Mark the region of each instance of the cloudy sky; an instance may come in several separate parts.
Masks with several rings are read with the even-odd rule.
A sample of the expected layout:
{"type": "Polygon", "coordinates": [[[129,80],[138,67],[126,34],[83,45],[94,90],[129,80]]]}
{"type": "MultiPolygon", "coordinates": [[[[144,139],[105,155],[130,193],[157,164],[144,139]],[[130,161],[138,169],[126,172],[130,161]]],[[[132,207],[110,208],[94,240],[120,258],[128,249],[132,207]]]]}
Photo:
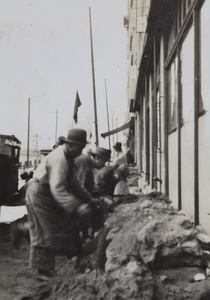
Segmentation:
{"type": "MultiPolygon", "coordinates": [[[[11,0],[5,1],[1,0],[0,21],[1,25],[0,34],[0,122],[1,134],[14,134],[22,143],[22,148],[26,147],[27,141],[28,119],[28,101],[30,97],[30,140],[32,148],[35,135],[38,135],[39,147],[52,147],[55,141],[56,123],[56,110],[58,110],[57,136],[66,135],[69,127],[80,127],[90,129],[95,135],[92,76],[89,13],[89,7],[91,7],[92,28],[95,74],[96,93],[99,135],[107,130],[105,79],[106,79],[110,118],[110,126],[112,130],[112,119],[114,127],[123,125],[125,118],[125,112],[127,108],[126,96],[127,80],[126,30],[123,26],[123,18],[127,13],[127,0],[11,0]],[[77,89],[82,103],[78,113],[78,125],[73,123],[73,110],[77,89]]],[[[100,146],[106,146],[107,139],[98,138],[100,146]]]]}

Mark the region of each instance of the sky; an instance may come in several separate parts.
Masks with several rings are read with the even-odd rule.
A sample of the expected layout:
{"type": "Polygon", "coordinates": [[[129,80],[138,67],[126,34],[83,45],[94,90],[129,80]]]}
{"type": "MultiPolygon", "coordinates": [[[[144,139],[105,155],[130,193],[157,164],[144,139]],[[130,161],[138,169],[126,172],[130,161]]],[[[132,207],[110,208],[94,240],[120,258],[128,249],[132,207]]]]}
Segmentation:
{"type": "MultiPolygon", "coordinates": [[[[48,148],[54,145],[56,136],[67,136],[68,129],[74,127],[87,129],[93,136],[90,141],[95,144],[95,135],[93,89],[91,57],[89,6],[91,10],[92,30],[96,97],[98,121],[99,145],[103,147],[108,147],[108,138],[104,139],[100,137],[101,133],[108,131],[107,118],[105,80],[106,80],[110,130],[124,124],[127,106],[127,32],[123,25],[123,18],[127,13],[127,0],[11,0],[5,1],[1,0],[0,21],[1,25],[0,32],[0,122],[1,134],[14,134],[22,143],[22,149],[26,148],[28,131],[28,105],[30,97],[30,148],[36,147],[36,139],[40,148],[48,148]],[[79,108],[77,125],[73,120],[73,113],[77,90],[82,104],[79,108]],[[56,109],[58,111],[56,127],[56,109]]],[[[123,143],[123,135],[119,133],[118,140],[123,143]]]]}

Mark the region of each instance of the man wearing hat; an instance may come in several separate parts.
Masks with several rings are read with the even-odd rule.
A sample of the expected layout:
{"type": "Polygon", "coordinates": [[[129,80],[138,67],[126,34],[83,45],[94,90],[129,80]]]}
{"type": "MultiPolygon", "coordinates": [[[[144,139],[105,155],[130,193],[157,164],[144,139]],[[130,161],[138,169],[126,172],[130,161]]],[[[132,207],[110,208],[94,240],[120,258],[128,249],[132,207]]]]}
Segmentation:
{"type": "Polygon", "coordinates": [[[113,163],[114,165],[127,164],[126,154],[123,153],[122,148],[122,144],[120,142],[116,142],[116,143],[113,147],[115,150],[115,155],[113,159],[113,163]]]}
{"type": "Polygon", "coordinates": [[[97,147],[95,151],[90,154],[92,155],[86,155],[82,154],[75,159],[75,172],[77,177],[79,181],[88,191],[93,192],[96,186],[97,176],[97,170],[98,170],[104,167],[106,163],[110,160],[111,155],[111,151],[107,149],[101,147],[97,147]]]}
{"type": "MultiPolygon", "coordinates": [[[[69,247],[75,250],[72,256],[78,255],[81,250],[81,245],[78,241],[78,236],[75,231],[75,236],[67,237],[65,242],[62,238],[62,233],[69,221],[74,219],[78,207],[83,203],[90,203],[95,206],[97,201],[74,179],[74,159],[80,155],[87,143],[86,136],[86,131],[82,129],[70,129],[67,138],[61,137],[63,143],[53,151],[49,153],[45,160],[37,167],[33,177],[29,182],[26,194],[26,204],[28,212],[28,218],[30,226],[30,259],[29,257],[30,266],[38,270],[38,277],[43,280],[52,277],[52,273],[50,271],[54,270],[56,253],[71,255],[69,247]]],[[[77,230],[76,225],[74,230],[77,230]]]]}
{"type": "MultiPolygon", "coordinates": [[[[114,189],[117,182],[114,177],[114,172],[115,166],[107,165],[106,164],[110,159],[111,155],[111,151],[107,149],[101,147],[97,147],[94,153],[92,153],[92,157],[83,154],[75,159],[75,171],[78,179],[87,190],[95,197],[100,198],[102,211],[98,209],[98,212],[91,221],[91,226],[93,230],[92,234],[100,228],[105,220],[107,211],[112,203],[112,198],[114,193],[114,189]]],[[[87,227],[85,232],[83,229],[83,237],[84,239],[88,238],[87,227]]]]}

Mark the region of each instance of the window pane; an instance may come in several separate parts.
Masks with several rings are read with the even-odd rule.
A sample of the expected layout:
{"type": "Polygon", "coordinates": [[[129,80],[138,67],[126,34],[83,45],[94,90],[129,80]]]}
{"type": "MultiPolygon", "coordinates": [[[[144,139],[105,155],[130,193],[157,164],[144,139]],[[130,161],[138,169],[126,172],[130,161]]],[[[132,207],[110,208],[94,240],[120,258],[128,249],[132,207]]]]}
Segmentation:
{"type": "Polygon", "coordinates": [[[160,108],[160,95],[158,90],[157,92],[157,96],[156,94],[157,100],[157,105],[156,109],[157,115],[157,147],[158,151],[161,151],[161,134],[160,136],[161,130],[161,123],[160,108]]]}
{"type": "Polygon", "coordinates": [[[210,41],[209,35],[210,21],[209,15],[210,7],[210,1],[205,1],[205,2],[201,10],[201,95],[200,108],[200,112],[204,107],[205,111],[210,109],[210,86],[209,82],[210,72],[210,61],[209,57],[210,41]]]}
{"type": "Polygon", "coordinates": [[[169,95],[170,103],[169,107],[170,111],[169,114],[170,118],[169,122],[170,126],[170,131],[176,128],[177,122],[177,93],[178,89],[177,80],[177,63],[178,61],[177,56],[172,64],[169,73],[170,71],[170,84],[169,95]]]}
{"type": "Polygon", "coordinates": [[[193,119],[194,113],[194,27],[192,26],[182,46],[182,55],[181,59],[182,67],[182,72],[181,76],[182,82],[182,114],[183,120],[184,122],[188,122],[193,119]]]}

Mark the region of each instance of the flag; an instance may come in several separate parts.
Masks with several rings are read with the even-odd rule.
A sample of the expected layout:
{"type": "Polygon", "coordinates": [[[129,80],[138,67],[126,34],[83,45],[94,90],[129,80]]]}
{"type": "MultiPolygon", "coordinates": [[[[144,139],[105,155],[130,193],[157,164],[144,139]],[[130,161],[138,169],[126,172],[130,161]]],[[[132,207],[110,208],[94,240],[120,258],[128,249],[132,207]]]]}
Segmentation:
{"type": "Polygon", "coordinates": [[[78,119],[77,116],[78,108],[80,107],[82,103],[81,103],[78,92],[77,91],[76,96],[74,108],[73,118],[75,122],[76,124],[78,119]]]}

